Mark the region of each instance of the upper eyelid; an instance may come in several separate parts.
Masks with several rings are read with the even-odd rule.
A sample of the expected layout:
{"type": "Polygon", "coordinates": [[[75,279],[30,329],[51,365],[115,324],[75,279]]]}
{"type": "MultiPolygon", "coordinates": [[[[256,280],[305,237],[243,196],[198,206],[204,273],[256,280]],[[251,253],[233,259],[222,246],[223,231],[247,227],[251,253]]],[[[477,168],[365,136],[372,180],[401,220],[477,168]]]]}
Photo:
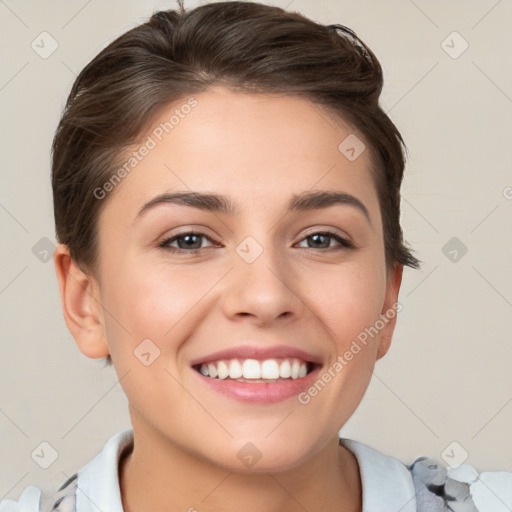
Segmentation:
{"type": "Polygon", "coordinates": [[[313,228],[307,228],[305,232],[302,236],[301,240],[306,237],[313,235],[313,234],[324,233],[336,235],[349,241],[353,240],[349,235],[342,231],[340,233],[335,227],[323,228],[311,227],[313,228]]]}

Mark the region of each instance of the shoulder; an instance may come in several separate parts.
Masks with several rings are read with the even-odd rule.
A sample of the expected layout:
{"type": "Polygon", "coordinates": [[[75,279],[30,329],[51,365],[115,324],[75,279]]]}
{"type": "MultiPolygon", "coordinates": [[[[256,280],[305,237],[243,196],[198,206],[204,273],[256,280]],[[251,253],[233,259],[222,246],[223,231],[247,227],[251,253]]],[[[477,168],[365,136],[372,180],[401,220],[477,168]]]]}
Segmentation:
{"type": "Polygon", "coordinates": [[[480,472],[470,464],[463,464],[452,467],[445,464],[437,459],[424,456],[417,459],[408,466],[417,492],[418,510],[446,510],[442,508],[431,508],[434,503],[438,507],[447,506],[459,512],[499,512],[512,510],[512,472],[506,471],[486,471],[480,472]]]}
{"type": "Polygon", "coordinates": [[[0,512],[73,512],[76,510],[75,501],[77,482],[77,473],[70,478],[55,492],[44,493],[41,489],[35,486],[29,486],[24,489],[18,500],[10,499],[5,499],[0,502],[0,512]]]}
{"type": "Polygon", "coordinates": [[[118,463],[123,453],[132,446],[133,438],[133,430],[128,430],[119,433],[110,438],[99,453],[75,474],[62,484],[57,491],[44,491],[35,486],[29,486],[24,489],[17,500],[13,499],[0,500],[0,512],[79,512],[90,511],[90,502],[94,503],[101,512],[123,512],[118,479],[118,463]]]}
{"type": "Polygon", "coordinates": [[[384,504],[388,510],[400,510],[404,512],[510,512],[512,508],[512,471],[496,471],[480,472],[467,463],[452,468],[438,459],[424,456],[417,458],[410,464],[406,464],[361,442],[341,438],[340,443],[354,453],[359,464],[363,494],[363,512],[379,512],[384,504]]]}
{"type": "Polygon", "coordinates": [[[4,499],[0,501],[0,512],[39,512],[40,508],[40,499],[42,492],[38,487],[32,486],[28,486],[22,492],[18,500],[10,499],[4,499]]]}
{"type": "Polygon", "coordinates": [[[384,510],[400,510],[404,512],[512,512],[512,471],[486,471],[480,472],[468,464],[462,464],[452,468],[438,459],[424,456],[416,458],[412,464],[405,464],[394,457],[385,454],[366,444],[350,439],[340,438],[340,444],[351,451],[357,460],[361,477],[363,497],[363,512],[378,512],[384,510]]]}

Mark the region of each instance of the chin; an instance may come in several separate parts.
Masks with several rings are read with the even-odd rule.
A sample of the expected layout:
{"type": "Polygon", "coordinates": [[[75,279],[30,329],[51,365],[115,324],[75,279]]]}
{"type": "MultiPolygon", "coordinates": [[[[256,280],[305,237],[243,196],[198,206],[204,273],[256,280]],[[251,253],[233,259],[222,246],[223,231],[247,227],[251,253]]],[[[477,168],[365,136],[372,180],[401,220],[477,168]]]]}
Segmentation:
{"type": "Polygon", "coordinates": [[[247,434],[243,440],[232,440],[228,445],[209,447],[212,451],[211,461],[229,471],[246,474],[275,473],[292,470],[302,465],[313,455],[314,447],[306,445],[302,442],[296,440],[290,441],[286,444],[280,439],[271,440],[254,436],[251,441],[247,434]],[[219,453],[224,453],[225,457],[219,458],[219,453]]]}

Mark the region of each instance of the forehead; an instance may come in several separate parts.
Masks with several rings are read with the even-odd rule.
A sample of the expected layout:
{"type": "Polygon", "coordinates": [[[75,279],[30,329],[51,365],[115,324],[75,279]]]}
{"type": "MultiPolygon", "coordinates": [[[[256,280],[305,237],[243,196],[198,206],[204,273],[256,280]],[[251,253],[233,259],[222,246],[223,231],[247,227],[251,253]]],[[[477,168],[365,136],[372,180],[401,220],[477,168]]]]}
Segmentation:
{"type": "Polygon", "coordinates": [[[288,204],[290,196],[314,189],[343,191],[357,196],[366,203],[375,203],[376,193],[370,170],[370,155],[361,135],[340,118],[332,116],[323,108],[299,97],[281,94],[253,94],[231,91],[222,87],[214,87],[204,92],[186,97],[160,110],[134,148],[139,154],[143,145],[150,147],[118,186],[115,195],[125,201],[128,196],[141,204],[162,193],[175,190],[216,191],[234,198],[240,212],[244,210],[244,203],[251,202],[253,208],[260,208],[264,204],[288,204]]]}

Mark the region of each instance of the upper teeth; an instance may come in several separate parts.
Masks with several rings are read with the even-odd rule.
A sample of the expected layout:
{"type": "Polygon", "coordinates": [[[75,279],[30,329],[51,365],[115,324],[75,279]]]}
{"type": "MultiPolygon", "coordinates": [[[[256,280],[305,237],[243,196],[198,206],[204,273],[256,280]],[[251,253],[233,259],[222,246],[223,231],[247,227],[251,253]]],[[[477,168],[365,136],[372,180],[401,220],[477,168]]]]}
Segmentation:
{"type": "Polygon", "coordinates": [[[229,360],[222,360],[206,364],[202,364],[199,371],[205,376],[222,379],[230,378],[233,379],[267,379],[290,378],[295,379],[304,377],[307,373],[307,362],[297,359],[268,359],[263,361],[259,361],[255,359],[246,359],[244,360],[233,359],[229,360]]]}

